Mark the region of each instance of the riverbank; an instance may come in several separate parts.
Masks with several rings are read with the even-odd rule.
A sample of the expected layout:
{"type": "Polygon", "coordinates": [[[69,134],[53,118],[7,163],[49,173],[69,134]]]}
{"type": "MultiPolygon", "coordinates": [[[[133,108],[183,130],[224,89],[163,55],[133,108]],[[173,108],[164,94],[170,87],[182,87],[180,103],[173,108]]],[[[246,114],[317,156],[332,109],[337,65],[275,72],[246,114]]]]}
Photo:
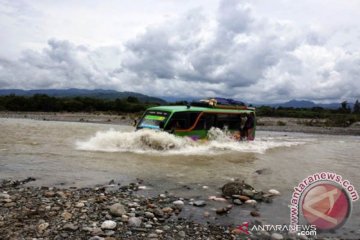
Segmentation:
{"type": "MultiPolygon", "coordinates": [[[[317,134],[340,135],[351,135],[360,136],[360,123],[357,122],[348,127],[335,127],[313,126],[311,125],[321,125],[321,122],[326,120],[319,120],[299,118],[290,118],[268,117],[257,117],[257,130],[264,131],[292,132],[296,132],[317,134]]],[[[39,112],[12,112],[2,111],[0,114],[0,118],[14,118],[29,119],[47,121],[58,121],[79,122],[90,123],[113,124],[133,125],[134,121],[141,116],[138,114],[117,114],[104,112],[92,113],[71,113],[39,112]]]]}
{"type": "MultiPolygon", "coordinates": [[[[0,239],[87,239],[96,240],[105,239],[109,240],[118,239],[240,239],[246,237],[253,239],[297,239],[295,235],[287,233],[267,232],[263,231],[248,233],[248,230],[235,225],[224,225],[213,223],[200,223],[192,220],[181,213],[194,211],[194,208],[201,208],[204,212],[204,218],[211,218],[217,215],[225,215],[234,208],[253,206],[252,216],[256,217],[261,215],[257,212],[255,203],[246,204],[250,197],[243,196],[239,199],[218,197],[201,201],[175,196],[166,192],[152,196],[148,194],[144,195],[145,183],[141,181],[127,185],[122,185],[112,180],[106,185],[99,185],[95,187],[81,188],[29,187],[25,184],[30,181],[37,181],[33,177],[20,181],[4,180],[0,185],[0,239]],[[224,207],[215,210],[206,208],[207,201],[219,201],[224,207]]],[[[262,225],[261,220],[256,220],[248,223],[250,227],[254,225],[262,225]]],[[[268,194],[268,200],[272,194],[268,194]]]]}

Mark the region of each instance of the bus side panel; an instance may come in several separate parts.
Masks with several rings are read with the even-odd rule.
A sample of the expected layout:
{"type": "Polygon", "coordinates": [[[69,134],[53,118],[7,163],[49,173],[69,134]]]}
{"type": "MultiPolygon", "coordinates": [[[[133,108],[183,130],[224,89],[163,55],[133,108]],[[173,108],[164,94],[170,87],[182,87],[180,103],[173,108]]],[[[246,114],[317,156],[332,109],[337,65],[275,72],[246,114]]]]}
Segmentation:
{"type": "Polygon", "coordinates": [[[192,138],[193,140],[202,139],[206,138],[207,136],[207,132],[209,131],[205,130],[196,130],[192,131],[185,131],[187,132],[181,131],[175,131],[175,135],[178,136],[182,136],[182,137],[186,136],[192,138]]]}

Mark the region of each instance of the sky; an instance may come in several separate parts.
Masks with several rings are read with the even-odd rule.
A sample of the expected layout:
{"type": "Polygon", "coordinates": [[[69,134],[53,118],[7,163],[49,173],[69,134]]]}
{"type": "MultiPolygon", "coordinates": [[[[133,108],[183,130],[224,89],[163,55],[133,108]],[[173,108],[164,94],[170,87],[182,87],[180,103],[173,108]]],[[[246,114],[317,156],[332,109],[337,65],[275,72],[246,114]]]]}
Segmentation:
{"type": "Polygon", "coordinates": [[[250,102],[273,103],[294,99],[321,102],[355,101],[360,95],[360,0],[304,0],[300,1],[280,0],[267,1],[263,0],[138,0],[134,1],[114,0],[64,0],[60,1],[40,0],[0,0],[0,89],[14,88],[25,89],[65,88],[110,89],[121,91],[133,91],[154,96],[181,97],[208,97],[219,96],[239,99],[250,102]]]}

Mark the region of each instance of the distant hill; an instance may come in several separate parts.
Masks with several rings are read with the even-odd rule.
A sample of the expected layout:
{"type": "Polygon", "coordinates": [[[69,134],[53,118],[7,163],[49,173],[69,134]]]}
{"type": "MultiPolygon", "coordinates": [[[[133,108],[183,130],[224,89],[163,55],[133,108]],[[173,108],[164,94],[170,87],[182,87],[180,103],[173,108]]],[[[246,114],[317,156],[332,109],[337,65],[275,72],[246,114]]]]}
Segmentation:
{"type": "Polygon", "coordinates": [[[142,102],[148,102],[164,104],[167,102],[160,98],[149,96],[142,94],[134,92],[120,92],[113,90],[96,89],[92,90],[84,89],[70,88],[72,89],[40,89],[32,90],[10,89],[0,89],[0,96],[14,94],[18,96],[32,96],[36,94],[45,94],[49,96],[58,97],[91,97],[96,98],[113,100],[117,98],[122,99],[131,96],[138,98],[142,102]]]}
{"type": "MultiPolygon", "coordinates": [[[[320,103],[318,104],[311,101],[301,100],[290,100],[290,101],[282,103],[272,104],[256,104],[256,106],[269,106],[274,107],[295,108],[307,108],[320,107],[328,109],[337,109],[341,107],[341,103],[336,103],[322,104],[320,103]]],[[[352,110],[353,106],[353,103],[348,103],[348,105],[352,110]]]]}

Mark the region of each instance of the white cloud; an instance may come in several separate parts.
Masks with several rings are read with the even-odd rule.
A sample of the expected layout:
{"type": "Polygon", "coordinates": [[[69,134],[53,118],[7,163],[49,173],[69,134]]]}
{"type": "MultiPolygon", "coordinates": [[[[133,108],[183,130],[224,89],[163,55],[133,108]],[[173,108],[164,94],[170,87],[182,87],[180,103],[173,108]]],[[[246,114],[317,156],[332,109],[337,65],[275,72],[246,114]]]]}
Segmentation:
{"type": "MultiPolygon", "coordinates": [[[[61,26],[59,35],[54,29],[46,31],[45,37],[51,37],[45,48],[40,49],[28,43],[29,49],[23,52],[18,60],[6,57],[5,51],[0,48],[0,88],[65,88],[69,87],[90,88],[108,88],[131,91],[138,91],[146,94],[162,96],[205,96],[218,95],[238,98],[253,102],[281,101],[293,98],[326,101],[358,98],[360,90],[360,54],[358,50],[360,33],[355,23],[349,23],[347,15],[341,21],[329,20],[334,25],[324,26],[322,17],[316,25],[310,25],[307,19],[299,23],[300,15],[289,16],[283,8],[290,5],[287,1],[276,1],[277,6],[283,6],[282,11],[266,11],[259,1],[222,0],[219,5],[216,15],[212,15],[201,6],[185,12],[172,10],[171,17],[158,17],[156,21],[143,26],[136,36],[132,33],[125,38],[115,37],[122,32],[116,29],[110,34],[109,28],[101,30],[95,28],[93,34],[89,31],[91,23],[90,18],[97,1],[91,1],[89,6],[74,8],[69,14],[69,19],[74,21],[76,9],[80,9],[80,16],[84,17],[82,21],[76,22],[67,33],[63,28],[69,25],[58,22],[54,26],[61,26]],[[95,44],[96,39],[103,39],[104,44],[95,44]],[[289,18],[275,17],[277,12],[289,18]],[[343,32],[346,39],[339,40],[343,32]],[[89,41],[81,40],[88,37],[89,41]],[[80,33],[76,33],[77,27],[80,33]]],[[[52,6],[37,4],[32,12],[48,10],[44,15],[55,12],[52,6]]],[[[347,3],[338,11],[353,13],[355,8],[360,6],[347,3]]],[[[4,6],[0,12],[2,20],[14,14],[4,6]]],[[[313,6],[320,15],[326,6],[316,0],[313,6]]],[[[109,14],[108,21],[114,23],[121,20],[115,17],[114,8],[109,14]]],[[[311,6],[311,2],[296,5],[306,17],[305,6],[311,6]]],[[[60,4],[60,9],[69,9],[69,2],[60,4]]],[[[105,27],[105,22],[94,23],[94,27],[105,27]]],[[[315,19],[312,13],[308,13],[310,19],[315,19]]],[[[137,20],[128,13],[129,19],[137,20]]],[[[186,1],[187,6],[195,6],[186,1]]],[[[109,9],[109,5],[100,9],[109,9]]],[[[32,18],[39,18],[36,14],[32,18]]],[[[63,20],[64,16],[59,14],[63,20]]],[[[334,7],[329,8],[334,11],[334,7]]]]}

